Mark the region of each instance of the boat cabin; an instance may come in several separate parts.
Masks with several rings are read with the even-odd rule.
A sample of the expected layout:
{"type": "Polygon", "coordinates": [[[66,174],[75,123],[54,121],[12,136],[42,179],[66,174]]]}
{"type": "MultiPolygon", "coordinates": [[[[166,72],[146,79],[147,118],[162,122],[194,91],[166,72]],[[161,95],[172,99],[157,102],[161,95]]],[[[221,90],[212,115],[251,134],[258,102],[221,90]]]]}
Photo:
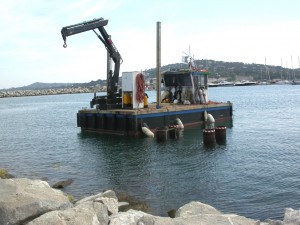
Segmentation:
{"type": "Polygon", "coordinates": [[[206,104],[208,100],[208,94],[207,90],[208,86],[208,72],[205,70],[184,70],[181,69],[177,70],[172,70],[166,71],[162,73],[162,80],[164,87],[164,92],[162,95],[162,103],[190,104],[206,104]]]}

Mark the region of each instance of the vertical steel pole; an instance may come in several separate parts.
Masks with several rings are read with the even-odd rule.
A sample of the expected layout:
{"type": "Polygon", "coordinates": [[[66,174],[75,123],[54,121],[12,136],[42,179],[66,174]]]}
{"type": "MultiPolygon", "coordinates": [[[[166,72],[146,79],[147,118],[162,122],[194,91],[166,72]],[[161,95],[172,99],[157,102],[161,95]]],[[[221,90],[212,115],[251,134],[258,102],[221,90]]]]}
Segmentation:
{"type": "Polygon", "coordinates": [[[161,108],[161,22],[157,22],[157,31],[156,38],[157,36],[156,45],[156,75],[157,81],[156,83],[157,95],[156,102],[157,100],[156,109],[161,108]]]}
{"type": "MultiPolygon", "coordinates": [[[[111,64],[113,63],[111,61],[113,60],[111,59],[109,51],[107,51],[107,82],[109,78],[109,74],[111,73],[112,68],[111,64]]],[[[110,38],[111,38],[110,34],[109,37],[110,38]]]]}
{"type": "MultiPolygon", "coordinates": [[[[109,51],[107,49],[107,80],[106,78],[107,84],[107,98],[111,99],[112,97],[111,92],[112,94],[112,90],[109,90],[109,86],[110,88],[114,88],[111,85],[111,81],[114,71],[112,71],[112,59],[111,59],[109,51]]],[[[110,38],[111,38],[110,34],[109,37],[110,38]]]]}

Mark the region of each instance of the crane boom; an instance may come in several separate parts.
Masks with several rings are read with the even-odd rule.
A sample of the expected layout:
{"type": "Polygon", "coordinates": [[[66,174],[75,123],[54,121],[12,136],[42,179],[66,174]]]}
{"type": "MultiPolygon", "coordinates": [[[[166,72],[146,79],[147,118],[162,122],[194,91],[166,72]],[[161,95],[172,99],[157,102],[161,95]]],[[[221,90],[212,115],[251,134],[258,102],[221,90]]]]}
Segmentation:
{"type": "MultiPolygon", "coordinates": [[[[69,36],[88,31],[101,27],[105,26],[108,24],[108,20],[105,20],[102,18],[98,19],[96,19],[89,21],[87,21],[80,23],[68,26],[62,28],[61,32],[63,39],[66,45],[66,40],[67,36],[69,36]]],[[[66,47],[65,45],[64,47],[66,47]]]]}
{"type": "MultiPolygon", "coordinates": [[[[104,28],[108,24],[108,20],[104,20],[103,18],[98,18],[100,19],[95,19],[72,25],[63,27],[61,33],[64,43],[63,47],[67,47],[66,41],[68,36],[74,35],[80,33],[88,31],[93,31],[104,45],[113,61],[115,65],[114,68],[114,72],[109,71],[107,75],[107,101],[113,102],[114,102],[117,95],[116,92],[117,92],[119,75],[120,70],[120,66],[122,62],[122,58],[120,54],[112,41],[110,37],[104,28]],[[97,28],[100,34],[95,31],[97,28]]],[[[95,96],[91,103],[91,107],[96,104],[103,104],[103,97],[99,98],[100,97],[95,96]]]]}

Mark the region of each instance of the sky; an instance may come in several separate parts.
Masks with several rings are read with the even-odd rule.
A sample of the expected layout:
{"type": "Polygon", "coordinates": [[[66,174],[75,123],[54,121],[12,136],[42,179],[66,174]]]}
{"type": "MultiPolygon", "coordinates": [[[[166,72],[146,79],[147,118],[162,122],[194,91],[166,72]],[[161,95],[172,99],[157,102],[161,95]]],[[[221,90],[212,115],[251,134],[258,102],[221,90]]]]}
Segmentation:
{"type": "Polygon", "coordinates": [[[90,31],[67,37],[67,48],[63,48],[63,40],[60,33],[63,27],[102,17],[108,20],[108,24],[105,28],[123,58],[120,74],[126,71],[139,71],[154,68],[156,64],[156,27],[158,20],[161,24],[161,65],[180,63],[184,53],[190,53],[196,59],[208,59],[220,61],[264,64],[294,68],[299,68],[300,44],[300,0],[294,0],[166,0],[1,0],[0,17],[0,89],[25,86],[35,82],[56,83],[75,83],[88,82],[99,79],[106,79],[106,49],[94,33],[90,31]]]}

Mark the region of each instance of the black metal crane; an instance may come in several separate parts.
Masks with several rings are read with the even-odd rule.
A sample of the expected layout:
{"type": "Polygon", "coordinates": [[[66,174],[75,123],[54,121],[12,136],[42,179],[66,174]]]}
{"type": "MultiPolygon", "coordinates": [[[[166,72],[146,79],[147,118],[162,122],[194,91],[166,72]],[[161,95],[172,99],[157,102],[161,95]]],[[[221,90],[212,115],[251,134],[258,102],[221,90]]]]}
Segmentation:
{"type": "Polygon", "coordinates": [[[62,28],[61,32],[64,43],[63,47],[67,48],[66,39],[69,36],[88,31],[93,30],[94,32],[104,45],[113,61],[114,61],[114,72],[110,71],[107,75],[107,96],[97,96],[95,95],[91,102],[91,107],[98,104],[100,108],[104,109],[111,108],[118,108],[120,101],[120,95],[121,94],[117,93],[119,74],[120,70],[120,66],[122,62],[122,57],[113,43],[110,37],[104,28],[108,24],[108,20],[104,20],[103,18],[99,18],[68,26],[62,28]],[[100,34],[95,31],[95,28],[99,30],[100,34]]]}

